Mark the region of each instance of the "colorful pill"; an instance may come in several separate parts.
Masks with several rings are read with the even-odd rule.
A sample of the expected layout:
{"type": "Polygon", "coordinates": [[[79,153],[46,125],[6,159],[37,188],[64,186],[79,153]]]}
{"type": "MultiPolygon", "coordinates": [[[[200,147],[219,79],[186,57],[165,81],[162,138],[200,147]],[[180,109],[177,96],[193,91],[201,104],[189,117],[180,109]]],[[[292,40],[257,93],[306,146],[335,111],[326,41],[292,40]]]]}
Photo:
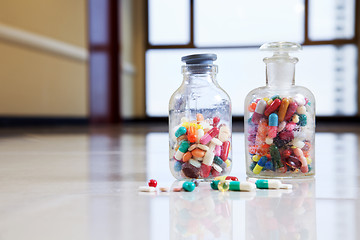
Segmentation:
{"type": "Polygon", "coordinates": [[[260,155],[254,155],[252,158],[252,159],[254,162],[258,162],[261,157],[260,155]]]}
{"type": "Polygon", "coordinates": [[[193,143],[197,141],[197,135],[198,131],[195,126],[189,126],[188,133],[187,131],[188,137],[188,141],[191,143],[193,143]]]}
{"type": "Polygon", "coordinates": [[[229,127],[225,125],[223,125],[220,127],[218,139],[222,142],[228,141],[231,135],[231,133],[229,127]]]}
{"type": "Polygon", "coordinates": [[[288,108],[284,119],[285,121],[289,121],[293,115],[295,113],[298,106],[298,104],[297,103],[293,101],[293,102],[290,103],[288,108]]]}
{"type": "Polygon", "coordinates": [[[220,121],[220,118],[216,116],[216,117],[213,118],[213,122],[212,126],[215,127],[217,126],[220,121]]]}
{"type": "Polygon", "coordinates": [[[267,105],[266,101],[262,100],[260,100],[257,104],[256,108],[252,116],[252,121],[253,123],[258,124],[264,113],[265,109],[267,105]]]}
{"type": "Polygon", "coordinates": [[[215,177],[214,180],[226,180],[227,176],[217,176],[219,177],[215,177]]]}
{"type": "Polygon", "coordinates": [[[209,143],[210,142],[212,138],[216,137],[219,133],[219,129],[216,127],[214,127],[206,133],[200,140],[200,143],[205,145],[209,143]]]}
{"type": "Polygon", "coordinates": [[[184,153],[182,152],[178,149],[175,154],[174,157],[175,159],[179,161],[182,160],[184,153]]]}
{"type": "Polygon", "coordinates": [[[195,188],[196,187],[195,183],[188,181],[187,181],[183,183],[182,187],[185,191],[192,192],[195,188]]]}
{"type": "Polygon", "coordinates": [[[182,135],[186,134],[187,130],[184,126],[179,127],[176,131],[175,134],[176,137],[180,137],[182,135]]]}
{"type": "Polygon", "coordinates": [[[201,113],[197,113],[199,114],[196,114],[196,117],[197,123],[203,122],[204,121],[204,117],[201,113]]]}
{"type": "Polygon", "coordinates": [[[218,190],[222,192],[225,192],[229,190],[229,182],[227,181],[219,181],[218,186],[218,190]]]}
{"type": "Polygon", "coordinates": [[[299,106],[304,106],[306,102],[305,98],[304,96],[300,94],[296,94],[294,98],[293,99],[297,104],[299,106]]]}
{"type": "Polygon", "coordinates": [[[284,167],[281,161],[281,157],[280,153],[278,149],[275,145],[271,145],[270,148],[270,152],[271,158],[273,161],[275,168],[280,170],[282,172],[284,169],[284,167]]]}
{"type": "Polygon", "coordinates": [[[204,135],[204,130],[202,129],[198,129],[198,134],[196,143],[197,142],[201,141],[200,140],[204,135]]]}
{"type": "Polygon", "coordinates": [[[307,173],[308,171],[308,166],[307,161],[304,155],[303,156],[303,151],[301,149],[297,148],[295,148],[294,151],[295,157],[296,155],[299,159],[301,163],[301,172],[303,173],[307,173]]]}
{"type": "Polygon", "coordinates": [[[210,184],[211,188],[214,190],[218,190],[218,182],[219,184],[220,180],[213,180],[210,184]]]}
{"type": "Polygon", "coordinates": [[[275,138],[277,134],[278,124],[278,115],[275,113],[273,113],[269,115],[269,120],[268,137],[271,138],[275,138]]]}
{"type": "Polygon", "coordinates": [[[257,163],[253,170],[252,170],[254,174],[259,174],[265,165],[268,160],[269,159],[265,156],[262,156],[258,162],[257,163]]]}
{"type": "Polygon", "coordinates": [[[252,103],[248,106],[248,110],[251,112],[254,112],[256,108],[257,105],[258,104],[254,102],[252,103]]]}
{"type": "Polygon", "coordinates": [[[177,161],[175,161],[174,166],[174,171],[177,172],[181,171],[182,166],[181,162],[177,161]]]}
{"type": "Polygon", "coordinates": [[[284,131],[284,129],[286,125],[286,121],[282,121],[282,123],[281,121],[278,127],[278,132],[281,132],[283,129],[284,131]]]}
{"type": "Polygon", "coordinates": [[[230,142],[228,141],[224,142],[222,145],[221,152],[220,156],[223,161],[226,161],[228,157],[230,148],[230,142]]]}
{"type": "Polygon", "coordinates": [[[299,117],[299,122],[300,126],[306,126],[307,124],[307,116],[304,114],[300,114],[299,117]]]}
{"type": "Polygon", "coordinates": [[[213,162],[214,156],[215,158],[215,154],[211,151],[207,151],[204,156],[203,160],[203,164],[208,165],[206,166],[211,166],[213,162]]]}
{"type": "Polygon", "coordinates": [[[278,189],[280,188],[282,184],[281,181],[277,180],[258,179],[255,183],[257,188],[262,189],[278,189]]]}
{"type": "Polygon", "coordinates": [[[197,148],[192,151],[191,152],[192,156],[196,157],[197,158],[203,158],[205,155],[205,151],[202,150],[198,148],[197,148]]]}
{"type": "Polygon", "coordinates": [[[272,113],[276,111],[279,107],[281,103],[281,100],[279,99],[275,99],[271,104],[271,105],[266,108],[264,114],[266,116],[268,116],[272,113]]]}
{"type": "Polygon", "coordinates": [[[230,183],[229,181],[229,189],[232,191],[246,191],[250,192],[251,191],[255,191],[256,187],[256,185],[254,183],[248,182],[231,181],[230,183]]]}
{"type": "Polygon", "coordinates": [[[192,156],[191,152],[188,152],[184,153],[184,154],[182,158],[182,161],[185,162],[189,161],[190,160],[192,156]]]}
{"type": "Polygon", "coordinates": [[[261,144],[264,142],[265,142],[266,137],[267,133],[267,127],[268,127],[265,119],[261,119],[263,120],[260,120],[257,133],[256,136],[256,141],[255,139],[256,144],[260,145],[261,144]]]}
{"type": "Polygon", "coordinates": [[[217,145],[215,147],[214,154],[215,152],[215,156],[220,156],[221,154],[221,146],[217,145]]]}
{"type": "Polygon", "coordinates": [[[197,168],[200,168],[201,167],[201,163],[199,161],[192,159],[190,159],[189,162],[191,165],[197,168]]]}
{"type": "Polygon", "coordinates": [[[290,102],[287,98],[283,98],[281,104],[279,108],[278,114],[278,118],[279,122],[282,122],[284,120],[285,116],[286,113],[290,102]]]}
{"type": "Polygon", "coordinates": [[[206,178],[209,177],[212,167],[205,164],[202,164],[200,168],[200,174],[202,178],[206,178]]]}
{"type": "Polygon", "coordinates": [[[187,152],[187,151],[190,146],[190,145],[189,141],[182,141],[180,145],[178,150],[184,153],[187,152]]]}
{"type": "Polygon", "coordinates": [[[299,106],[296,111],[298,114],[305,114],[306,112],[306,107],[304,106],[299,106]]]}
{"type": "Polygon", "coordinates": [[[225,180],[238,181],[238,178],[233,176],[226,176],[225,180]]]}

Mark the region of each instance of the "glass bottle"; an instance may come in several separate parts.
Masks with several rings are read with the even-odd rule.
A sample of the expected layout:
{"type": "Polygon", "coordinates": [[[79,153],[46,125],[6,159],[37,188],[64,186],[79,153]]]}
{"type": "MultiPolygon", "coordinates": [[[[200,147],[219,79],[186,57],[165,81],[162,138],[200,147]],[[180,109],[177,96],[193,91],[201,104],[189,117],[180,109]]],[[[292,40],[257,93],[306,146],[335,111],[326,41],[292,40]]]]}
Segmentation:
{"type": "Polygon", "coordinates": [[[182,57],[182,61],[187,65],[182,66],[183,81],[181,85],[172,95],[169,102],[169,164],[171,172],[175,178],[180,179],[194,178],[205,179],[211,179],[217,176],[226,175],[231,171],[232,163],[231,144],[232,126],[231,103],[230,97],[219,85],[216,80],[217,68],[213,63],[218,57],[214,54],[196,54],[182,57]]]}
{"type": "Polygon", "coordinates": [[[307,88],[295,85],[295,65],[299,60],[288,53],[302,50],[299,44],[288,42],[273,42],[261,46],[260,50],[273,52],[273,56],[264,58],[266,66],[266,86],[255,89],[249,92],[245,100],[245,113],[244,117],[245,127],[245,137],[246,171],[248,177],[277,178],[302,178],[314,176],[315,172],[314,164],[315,158],[314,145],[315,135],[315,99],[313,95],[307,88]]]}

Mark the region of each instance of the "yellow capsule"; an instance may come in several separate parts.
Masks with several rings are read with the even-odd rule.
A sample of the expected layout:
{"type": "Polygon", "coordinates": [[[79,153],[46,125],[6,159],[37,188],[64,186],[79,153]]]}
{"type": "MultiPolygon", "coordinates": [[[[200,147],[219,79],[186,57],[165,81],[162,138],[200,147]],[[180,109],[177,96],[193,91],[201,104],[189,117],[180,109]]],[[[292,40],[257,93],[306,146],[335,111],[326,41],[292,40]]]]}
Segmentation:
{"type": "Polygon", "coordinates": [[[225,181],[225,180],[227,176],[217,176],[219,177],[215,177],[214,180],[216,180],[225,181]]]}
{"type": "Polygon", "coordinates": [[[306,158],[308,164],[311,164],[312,163],[312,159],[309,157],[306,158]]]}
{"type": "Polygon", "coordinates": [[[295,146],[291,146],[292,150],[293,149],[297,148],[295,146]]]}
{"type": "Polygon", "coordinates": [[[224,180],[221,180],[218,184],[218,190],[222,192],[225,192],[229,190],[229,182],[224,180]]]}
{"type": "Polygon", "coordinates": [[[254,162],[258,162],[261,157],[262,156],[256,155],[255,154],[252,158],[252,159],[254,162]]]}
{"type": "Polygon", "coordinates": [[[231,166],[231,162],[228,158],[225,162],[228,168],[229,167],[231,166]]]}
{"type": "Polygon", "coordinates": [[[268,98],[266,97],[262,99],[267,102],[267,101],[271,99],[268,98]]]}

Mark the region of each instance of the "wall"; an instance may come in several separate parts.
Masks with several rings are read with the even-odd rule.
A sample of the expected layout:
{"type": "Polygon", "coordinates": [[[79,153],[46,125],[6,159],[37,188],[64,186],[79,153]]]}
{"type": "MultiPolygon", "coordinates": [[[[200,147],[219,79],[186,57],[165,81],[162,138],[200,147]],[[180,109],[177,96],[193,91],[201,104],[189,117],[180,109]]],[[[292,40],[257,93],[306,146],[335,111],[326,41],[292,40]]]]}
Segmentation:
{"type": "MultiPolygon", "coordinates": [[[[38,116],[73,117],[88,117],[88,112],[87,61],[71,58],[15,43],[8,41],[0,40],[0,116],[38,116]]],[[[87,45],[87,4],[86,0],[0,0],[0,24],[32,33],[86,49],[87,45]]]]}

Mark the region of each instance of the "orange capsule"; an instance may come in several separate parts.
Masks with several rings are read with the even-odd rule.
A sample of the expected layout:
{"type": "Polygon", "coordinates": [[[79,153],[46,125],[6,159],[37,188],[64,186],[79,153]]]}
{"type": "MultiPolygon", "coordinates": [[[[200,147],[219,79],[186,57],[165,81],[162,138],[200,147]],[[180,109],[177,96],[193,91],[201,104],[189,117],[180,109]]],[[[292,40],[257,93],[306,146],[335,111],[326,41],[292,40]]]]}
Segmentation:
{"type": "Polygon", "coordinates": [[[281,104],[279,108],[278,115],[278,121],[281,122],[284,120],[290,101],[286,98],[283,98],[281,104]]]}
{"type": "Polygon", "coordinates": [[[182,162],[186,162],[190,160],[192,156],[192,153],[190,152],[186,152],[183,156],[182,160],[184,161],[182,162]]]}
{"type": "Polygon", "coordinates": [[[204,116],[200,113],[199,113],[196,115],[197,123],[205,121],[204,120],[204,116]]]}
{"type": "Polygon", "coordinates": [[[197,148],[195,149],[191,152],[192,156],[197,157],[195,158],[200,158],[204,157],[205,153],[206,152],[200,149],[197,148]]]}
{"type": "Polygon", "coordinates": [[[190,125],[189,127],[188,134],[188,141],[192,143],[196,142],[197,140],[198,131],[197,129],[194,125],[190,125]]]}
{"type": "Polygon", "coordinates": [[[248,110],[251,112],[254,112],[256,108],[257,105],[258,104],[254,102],[252,103],[248,106],[248,110]]]}

